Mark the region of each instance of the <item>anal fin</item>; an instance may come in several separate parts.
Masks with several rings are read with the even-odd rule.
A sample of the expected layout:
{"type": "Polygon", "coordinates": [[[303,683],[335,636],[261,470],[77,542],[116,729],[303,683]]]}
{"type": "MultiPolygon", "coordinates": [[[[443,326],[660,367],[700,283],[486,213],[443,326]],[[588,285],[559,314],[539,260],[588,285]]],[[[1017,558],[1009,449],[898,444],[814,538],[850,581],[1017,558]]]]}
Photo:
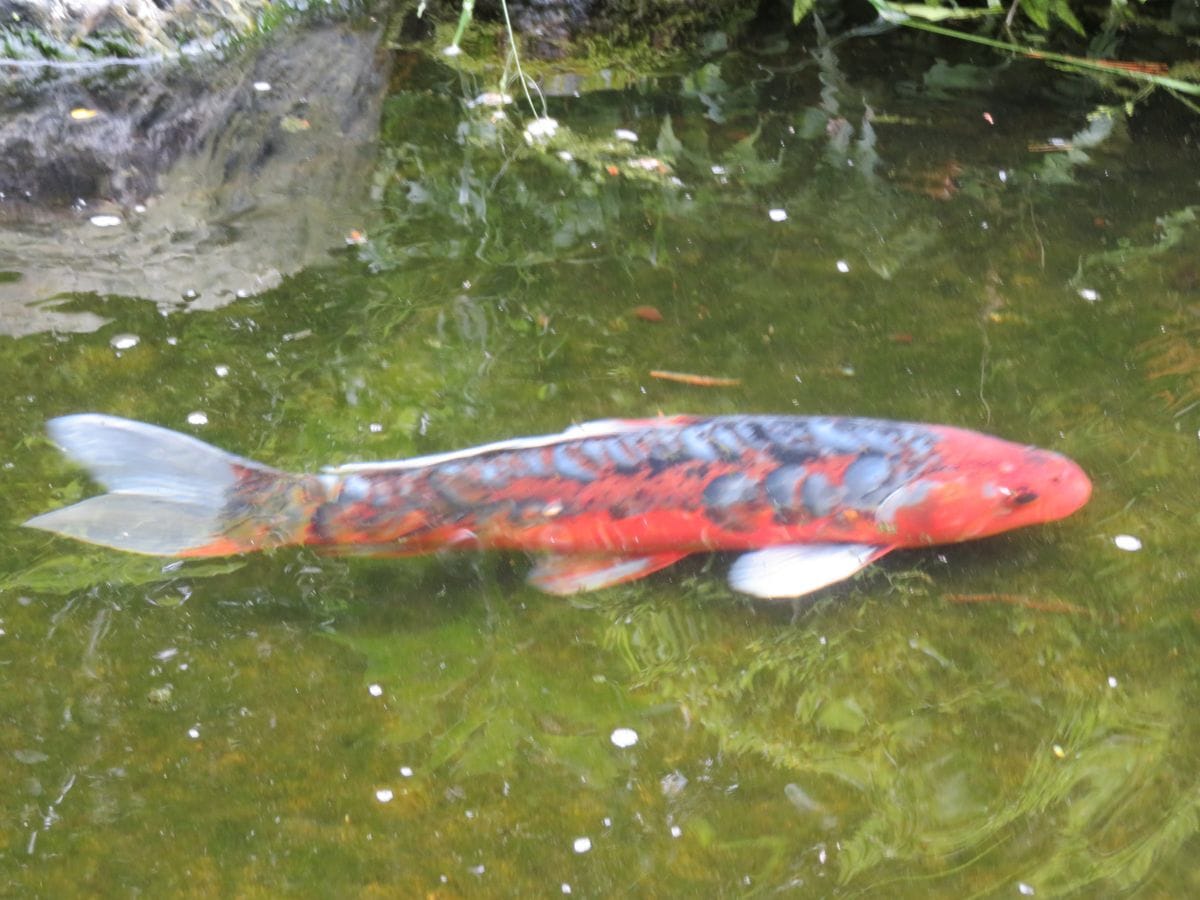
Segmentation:
{"type": "Polygon", "coordinates": [[[572,555],[550,555],[541,557],[527,578],[528,583],[540,590],[555,595],[567,595],[595,590],[639,579],[674,563],[688,554],[671,552],[644,556],[572,555]]]}
{"type": "Polygon", "coordinates": [[[859,544],[827,543],[823,544],[779,545],[744,554],[735,561],[729,573],[729,583],[734,590],[765,599],[800,597],[850,577],[890,551],[892,547],[859,544]]]}

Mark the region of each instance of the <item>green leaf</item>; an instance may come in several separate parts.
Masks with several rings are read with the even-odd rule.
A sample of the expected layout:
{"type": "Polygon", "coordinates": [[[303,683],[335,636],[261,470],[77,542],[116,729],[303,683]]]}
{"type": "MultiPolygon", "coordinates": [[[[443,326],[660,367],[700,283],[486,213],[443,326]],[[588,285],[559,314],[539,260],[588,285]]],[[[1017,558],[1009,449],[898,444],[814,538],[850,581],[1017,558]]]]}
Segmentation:
{"type": "Polygon", "coordinates": [[[794,0],[792,13],[793,17],[793,23],[798,24],[810,13],[815,4],[815,0],[794,0]]]}

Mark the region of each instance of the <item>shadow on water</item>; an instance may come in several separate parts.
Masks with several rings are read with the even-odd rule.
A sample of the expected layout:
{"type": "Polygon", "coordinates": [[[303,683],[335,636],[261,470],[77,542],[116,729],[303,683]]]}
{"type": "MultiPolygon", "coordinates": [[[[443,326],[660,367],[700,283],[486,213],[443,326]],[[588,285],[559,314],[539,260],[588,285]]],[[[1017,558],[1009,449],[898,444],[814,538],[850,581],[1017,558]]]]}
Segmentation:
{"type": "MultiPolygon", "coordinates": [[[[231,114],[179,145],[169,165],[123,197],[147,206],[113,229],[94,229],[91,207],[10,220],[0,361],[6,381],[0,475],[11,521],[0,568],[0,889],[42,895],[120,889],[150,893],[408,893],[934,895],[1192,894],[1199,801],[1196,738],[1196,437],[1194,125],[1122,117],[1084,84],[1025,67],[927,56],[906,35],[837,45],[747,47],[712,55],[690,71],[547,100],[557,127],[525,135],[535,116],[486,96],[476,76],[416,55],[396,54],[386,95],[371,36],[305,36],[272,67],[247,60],[218,95],[231,114]],[[524,558],[326,559],[299,550],[203,564],[129,558],[49,539],[16,523],[95,490],[41,436],[45,418],[87,408],[157,422],[286,469],[435,452],[597,418],[681,411],[845,412],[966,425],[1052,447],[1079,459],[1097,487],[1090,506],[1064,522],[971,544],[898,554],[800,608],[752,603],[724,586],[729,558],[694,558],[644,581],[565,602],[529,590],[524,558]],[[311,70],[312,40],[346,50],[336,86],[311,70]],[[649,374],[663,369],[736,380],[718,388],[661,381],[649,374]],[[370,216],[366,244],[329,252],[370,216]],[[285,130],[302,96],[310,129],[285,130]]],[[[162,103],[185,103],[186,92],[164,81],[162,103]]]]}

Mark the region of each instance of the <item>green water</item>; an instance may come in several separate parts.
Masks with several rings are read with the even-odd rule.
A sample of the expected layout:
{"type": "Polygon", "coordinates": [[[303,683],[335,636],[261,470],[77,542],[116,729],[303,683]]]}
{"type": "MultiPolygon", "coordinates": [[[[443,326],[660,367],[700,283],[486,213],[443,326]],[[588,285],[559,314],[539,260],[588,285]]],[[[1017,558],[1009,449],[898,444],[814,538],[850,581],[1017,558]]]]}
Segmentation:
{"type": "Polygon", "coordinates": [[[366,246],[338,248],[259,295],[192,312],[130,297],[71,295],[59,311],[103,316],[99,331],[0,338],[0,482],[8,511],[0,571],[0,892],[8,895],[613,896],[928,896],[1195,895],[1200,810],[1200,606],[1195,551],[1200,383],[1196,125],[1166,99],[1066,153],[1028,149],[1083,132],[1104,94],[1034,65],[951,67],[897,37],[813,56],[803,42],[732,50],[685,75],[635,78],[627,88],[547,99],[561,129],[546,152],[526,146],[528,111],[513,103],[505,123],[467,102],[488,85],[421,58],[396,67],[385,101],[366,246]],[[26,518],[95,490],[41,435],[46,418],[87,409],[164,424],[286,469],[435,452],[610,416],[758,411],[844,413],[951,423],[1053,448],[1078,459],[1096,483],[1093,502],[1070,520],[970,544],[899,554],[799,608],[750,602],[724,586],[728,558],[694,558],[641,582],[566,602],[525,587],[526,558],[488,555],[399,560],[329,559],[302,551],[179,566],[92,549],[17,527],[26,518]],[[649,376],[657,368],[740,380],[722,388],[671,383],[649,376]],[[617,747],[615,729],[636,731],[636,745],[617,747]],[[1118,549],[1117,535],[1136,536],[1140,551],[1118,549]]]}

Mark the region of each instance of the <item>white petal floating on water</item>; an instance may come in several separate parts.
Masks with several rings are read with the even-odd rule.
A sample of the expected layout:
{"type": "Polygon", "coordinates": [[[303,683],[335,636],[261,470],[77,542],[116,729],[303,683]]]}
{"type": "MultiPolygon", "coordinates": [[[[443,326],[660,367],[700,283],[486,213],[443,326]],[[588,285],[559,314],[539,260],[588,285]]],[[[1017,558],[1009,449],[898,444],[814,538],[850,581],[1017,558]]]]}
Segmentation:
{"type": "Polygon", "coordinates": [[[611,742],[616,746],[623,749],[634,746],[638,742],[639,738],[637,732],[632,729],[623,727],[614,729],[610,736],[611,742]]]}
{"type": "Polygon", "coordinates": [[[258,81],[253,84],[254,91],[262,93],[269,92],[271,89],[271,83],[264,81],[258,81]]]}
{"type": "Polygon", "coordinates": [[[769,218],[775,222],[782,222],[787,220],[788,216],[786,210],[779,208],[773,208],[768,211],[769,218]]]}
{"type": "Polygon", "coordinates": [[[1129,552],[1135,552],[1143,548],[1142,541],[1135,536],[1127,534],[1121,534],[1114,537],[1113,542],[1118,549],[1129,552]]]}
{"type": "Polygon", "coordinates": [[[554,135],[558,128],[557,120],[550,117],[540,117],[530,122],[525,129],[524,135],[527,142],[532,144],[536,141],[548,139],[554,135]]]}
{"type": "Polygon", "coordinates": [[[102,228],[113,227],[123,224],[121,218],[114,215],[94,215],[89,220],[92,225],[102,228]]]}
{"type": "Polygon", "coordinates": [[[376,790],[375,795],[377,800],[382,803],[390,802],[394,797],[394,792],[388,788],[381,788],[376,790]]]}
{"type": "Polygon", "coordinates": [[[372,697],[377,697],[382,696],[383,692],[382,686],[376,683],[369,685],[368,690],[372,697]]]}
{"type": "Polygon", "coordinates": [[[208,424],[209,418],[203,411],[195,411],[188,414],[187,419],[188,423],[196,426],[208,424]]]}
{"type": "Polygon", "coordinates": [[[839,272],[844,274],[849,272],[850,268],[848,262],[844,260],[838,260],[836,263],[836,267],[839,272]]]}
{"type": "Polygon", "coordinates": [[[406,778],[412,777],[413,773],[413,769],[408,766],[401,766],[399,770],[401,775],[406,778]]]}
{"type": "Polygon", "coordinates": [[[116,335],[110,339],[110,346],[118,350],[127,350],[137,346],[141,339],[138,336],[133,334],[124,333],[116,335]]]}
{"type": "Polygon", "coordinates": [[[1100,298],[1099,292],[1091,288],[1082,288],[1078,290],[1078,295],[1087,302],[1092,303],[1097,302],[1100,298]]]}
{"type": "Polygon", "coordinates": [[[585,836],[576,838],[573,842],[573,848],[576,853],[580,854],[588,852],[592,847],[591,839],[585,836]]]}
{"type": "Polygon", "coordinates": [[[1115,688],[1119,685],[1118,679],[1114,676],[1109,676],[1107,679],[1107,683],[1110,688],[1115,688]]]}
{"type": "Polygon", "coordinates": [[[614,131],[614,136],[619,140],[630,142],[636,142],[638,139],[638,135],[632,130],[619,128],[614,131]]]}

